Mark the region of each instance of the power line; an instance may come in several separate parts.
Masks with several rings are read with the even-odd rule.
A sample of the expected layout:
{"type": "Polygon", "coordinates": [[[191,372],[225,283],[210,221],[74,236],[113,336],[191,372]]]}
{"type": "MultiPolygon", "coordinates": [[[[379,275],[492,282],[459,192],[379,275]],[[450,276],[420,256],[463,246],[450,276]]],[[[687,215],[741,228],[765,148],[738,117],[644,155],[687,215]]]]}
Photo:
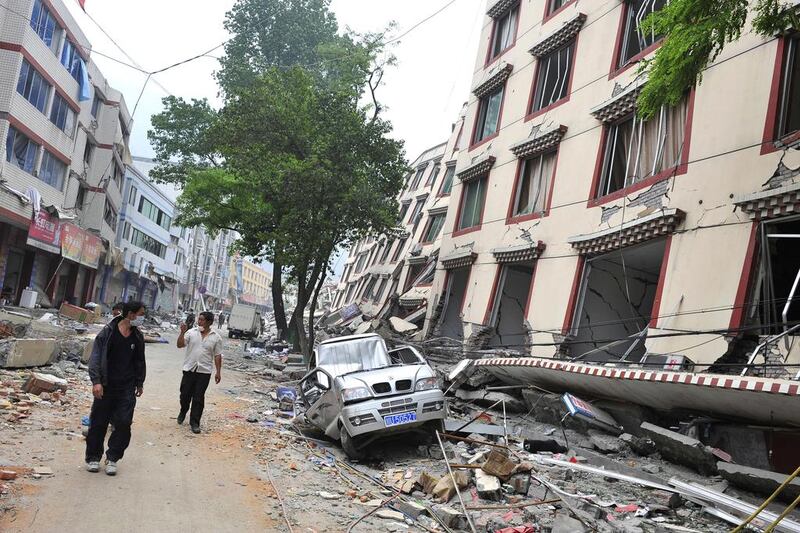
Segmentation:
{"type": "Polygon", "coordinates": [[[436,11],[430,15],[413,25],[407,30],[400,35],[386,42],[385,44],[391,44],[398,41],[409,34],[413,31],[445,10],[456,2],[458,0],[451,0],[436,11]]]}

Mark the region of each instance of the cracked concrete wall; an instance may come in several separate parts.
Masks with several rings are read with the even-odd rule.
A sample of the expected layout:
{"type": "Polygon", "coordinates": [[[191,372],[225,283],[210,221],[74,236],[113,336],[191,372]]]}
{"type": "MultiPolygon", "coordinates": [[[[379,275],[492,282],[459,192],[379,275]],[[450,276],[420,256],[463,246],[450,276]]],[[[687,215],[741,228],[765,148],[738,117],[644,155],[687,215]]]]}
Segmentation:
{"type": "Polygon", "coordinates": [[[528,330],[525,326],[526,319],[525,310],[531,286],[533,275],[533,267],[525,265],[510,265],[505,267],[506,271],[505,281],[502,287],[498,286],[495,298],[497,309],[495,315],[493,335],[488,339],[488,347],[499,347],[522,352],[528,352],[528,330]]]}
{"type": "Polygon", "coordinates": [[[467,284],[469,276],[469,269],[457,269],[450,272],[451,278],[450,291],[448,299],[438,331],[438,336],[460,339],[464,339],[464,332],[461,314],[461,305],[467,289],[467,284]]]}
{"type": "MultiPolygon", "coordinates": [[[[646,258],[646,263],[626,254],[624,271],[620,254],[612,254],[606,259],[600,258],[592,262],[583,305],[579,310],[578,330],[570,346],[570,354],[574,357],[594,350],[608,343],[610,339],[618,339],[640,332],[649,322],[659,278],[660,269],[654,266],[659,264],[664,250],[663,245],[647,251],[656,256],[646,258]]],[[[584,358],[588,361],[619,360],[632,343],[626,342],[594,352],[584,358]]],[[[629,360],[638,360],[645,354],[645,344],[641,341],[629,356],[629,360]]]]}

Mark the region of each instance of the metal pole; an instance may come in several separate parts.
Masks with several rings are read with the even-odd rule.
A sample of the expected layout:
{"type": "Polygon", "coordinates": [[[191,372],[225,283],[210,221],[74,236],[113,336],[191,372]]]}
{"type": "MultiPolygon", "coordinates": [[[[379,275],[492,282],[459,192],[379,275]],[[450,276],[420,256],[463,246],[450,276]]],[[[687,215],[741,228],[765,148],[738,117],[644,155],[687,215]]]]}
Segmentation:
{"type": "MultiPolygon", "coordinates": [[[[730,533],[739,533],[767,507],[782,491],[785,487],[791,483],[794,478],[800,475],[800,467],[798,467],[792,474],[788,476],[778,488],[752,513],[738,526],[730,533]]],[[[783,519],[782,515],[779,519],[783,519]]],[[[777,524],[776,520],[773,524],[777,524]]]]}
{"type": "Polygon", "coordinates": [[[471,533],[477,533],[468,510],[467,510],[461,495],[460,491],[449,462],[446,451],[440,437],[438,429],[436,432],[437,440],[443,453],[444,458],[450,477],[452,481],[461,506],[470,527],[471,533]]]}

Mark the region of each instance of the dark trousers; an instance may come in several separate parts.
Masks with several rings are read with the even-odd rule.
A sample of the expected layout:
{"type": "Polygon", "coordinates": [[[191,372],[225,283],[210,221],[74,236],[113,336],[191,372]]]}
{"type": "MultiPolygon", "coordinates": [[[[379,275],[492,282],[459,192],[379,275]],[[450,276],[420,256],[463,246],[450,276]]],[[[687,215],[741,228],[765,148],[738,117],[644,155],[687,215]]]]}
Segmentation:
{"type": "Polygon", "coordinates": [[[109,423],[113,423],[114,429],[108,440],[108,448],[105,453],[108,461],[120,461],[129,445],[131,437],[131,428],[136,400],[134,387],[121,390],[105,388],[103,398],[99,399],[95,398],[92,405],[90,417],[90,424],[86,441],[86,449],[85,458],[86,462],[98,461],[102,458],[105,439],[109,423]]]}
{"type": "Polygon", "coordinates": [[[190,422],[190,426],[199,425],[204,408],[204,396],[210,381],[211,375],[197,372],[184,371],[180,387],[180,412],[184,415],[189,412],[191,403],[190,422]]]}

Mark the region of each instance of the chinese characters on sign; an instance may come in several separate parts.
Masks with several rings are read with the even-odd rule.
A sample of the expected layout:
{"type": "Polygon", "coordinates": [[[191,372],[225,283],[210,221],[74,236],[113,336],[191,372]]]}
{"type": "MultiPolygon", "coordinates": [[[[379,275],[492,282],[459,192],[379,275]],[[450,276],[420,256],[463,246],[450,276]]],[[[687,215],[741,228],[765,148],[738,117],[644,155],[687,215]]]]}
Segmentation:
{"type": "Polygon", "coordinates": [[[61,252],[63,257],[84,265],[90,268],[97,269],[99,262],[99,258],[103,251],[103,245],[100,238],[72,224],[63,224],[61,232],[61,252]]]}
{"type": "Polygon", "coordinates": [[[28,245],[56,254],[59,254],[61,250],[61,225],[60,220],[41,208],[35,216],[29,228],[27,242],[28,245]]]}

